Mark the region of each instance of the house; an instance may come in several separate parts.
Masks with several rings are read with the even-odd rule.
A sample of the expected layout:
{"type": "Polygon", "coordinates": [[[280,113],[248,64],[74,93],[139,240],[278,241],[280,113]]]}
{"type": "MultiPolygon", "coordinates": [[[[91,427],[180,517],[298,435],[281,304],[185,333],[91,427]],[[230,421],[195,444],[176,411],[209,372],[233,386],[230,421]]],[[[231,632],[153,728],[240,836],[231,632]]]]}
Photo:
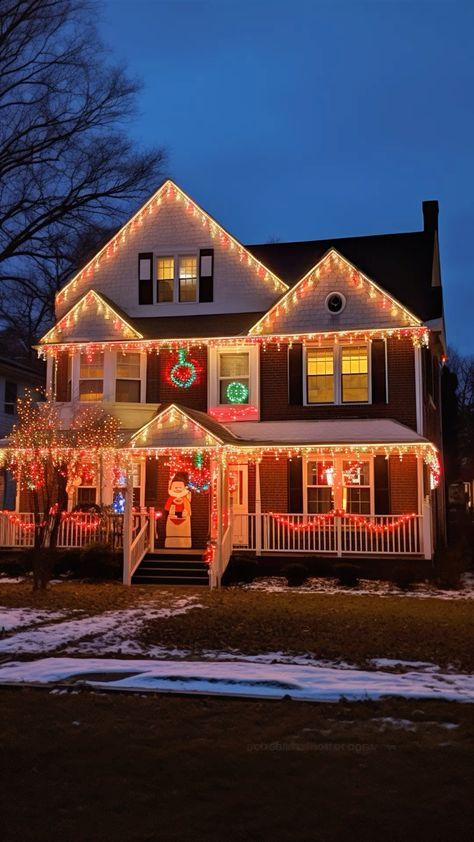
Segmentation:
{"type": "MultiPolygon", "coordinates": [[[[211,584],[218,584],[233,551],[285,558],[298,554],[357,557],[429,559],[445,533],[445,505],[441,469],[440,374],[445,348],[438,238],[438,203],[423,202],[424,229],[417,232],[302,242],[243,245],[169,179],[100,251],[69,281],[56,297],[56,323],[37,346],[47,363],[47,388],[67,429],[80,405],[101,405],[121,421],[121,449],[114,465],[85,464],[81,483],[70,490],[70,507],[99,503],[124,512],[124,581],[176,581],[181,572],[189,581],[202,575],[203,558],[209,566],[211,584]]],[[[21,500],[20,511],[29,512],[27,496],[21,500]]]]}
{"type": "MultiPolygon", "coordinates": [[[[26,391],[39,394],[44,391],[45,377],[43,366],[0,356],[0,440],[6,437],[17,420],[17,399],[24,397],[26,391]]],[[[15,505],[16,493],[16,486],[6,468],[0,468],[0,509],[10,509],[15,505]]]]}

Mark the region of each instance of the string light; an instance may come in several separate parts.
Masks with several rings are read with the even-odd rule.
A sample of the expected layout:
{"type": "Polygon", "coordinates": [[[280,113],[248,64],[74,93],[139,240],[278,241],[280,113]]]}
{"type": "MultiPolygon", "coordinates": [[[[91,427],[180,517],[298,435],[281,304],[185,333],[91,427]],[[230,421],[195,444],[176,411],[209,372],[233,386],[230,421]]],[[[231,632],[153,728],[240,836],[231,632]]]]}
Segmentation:
{"type": "Polygon", "coordinates": [[[170,371],[169,376],[170,381],[177,387],[186,389],[192,386],[196,381],[198,372],[196,363],[192,360],[187,360],[187,350],[182,348],[178,350],[178,360],[173,366],[170,371]]]}
{"type": "Polygon", "coordinates": [[[367,531],[379,534],[391,532],[412,521],[417,517],[416,513],[404,514],[397,518],[397,520],[386,524],[378,524],[373,522],[370,518],[350,513],[343,509],[337,509],[319,515],[301,523],[295,523],[277,514],[270,512],[270,516],[281,526],[288,529],[293,532],[306,532],[335,519],[336,517],[343,518],[347,521],[357,526],[363,526],[367,531]]]}

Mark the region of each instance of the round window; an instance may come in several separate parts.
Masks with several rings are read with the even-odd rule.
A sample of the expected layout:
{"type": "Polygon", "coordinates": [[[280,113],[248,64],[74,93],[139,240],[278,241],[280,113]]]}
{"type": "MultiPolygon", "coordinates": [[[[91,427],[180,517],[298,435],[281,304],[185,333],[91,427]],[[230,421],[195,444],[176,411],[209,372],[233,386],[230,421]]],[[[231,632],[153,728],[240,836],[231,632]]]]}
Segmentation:
{"type": "Polygon", "coordinates": [[[325,303],[326,309],[332,314],[338,314],[344,310],[346,303],[346,298],[342,293],[338,292],[331,292],[326,298],[325,303]]]}

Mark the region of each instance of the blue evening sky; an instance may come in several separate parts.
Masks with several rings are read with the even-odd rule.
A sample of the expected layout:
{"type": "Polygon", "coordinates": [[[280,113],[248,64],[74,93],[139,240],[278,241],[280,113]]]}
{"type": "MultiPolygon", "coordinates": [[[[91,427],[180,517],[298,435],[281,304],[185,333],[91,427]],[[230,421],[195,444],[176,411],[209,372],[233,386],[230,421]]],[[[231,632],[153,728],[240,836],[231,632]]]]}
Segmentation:
{"type": "Polygon", "coordinates": [[[283,241],[416,230],[422,227],[421,200],[440,200],[440,236],[448,341],[465,353],[474,353],[474,201],[474,51],[474,2],[470,0],[392,0],[324,2],[289,0],[104,0],[100,29],[113,54],[144,82],[138,115],[129,128],[142,143],[164,145],[169,152],[167,174],[243,242],[263,242],[275,237],[283,241]]]}

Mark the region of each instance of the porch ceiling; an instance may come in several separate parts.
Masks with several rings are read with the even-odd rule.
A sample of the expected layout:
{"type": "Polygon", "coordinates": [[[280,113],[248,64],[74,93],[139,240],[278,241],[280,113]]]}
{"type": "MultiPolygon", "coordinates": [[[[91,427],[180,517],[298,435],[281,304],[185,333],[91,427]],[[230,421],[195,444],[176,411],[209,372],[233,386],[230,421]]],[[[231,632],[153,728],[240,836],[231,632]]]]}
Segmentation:
{"type": "Polygon", "coordinates": [[[414,430],[392,419],[341,419],[337,420],[276,421],[264,422],[255,422],[251,421],[226,423],[227,428],[240,440],[251,443],[314,445],[347,444],[372,444],[376,445],[397,444],[428,444],[429,440],[421,436],[414,430]]]}

